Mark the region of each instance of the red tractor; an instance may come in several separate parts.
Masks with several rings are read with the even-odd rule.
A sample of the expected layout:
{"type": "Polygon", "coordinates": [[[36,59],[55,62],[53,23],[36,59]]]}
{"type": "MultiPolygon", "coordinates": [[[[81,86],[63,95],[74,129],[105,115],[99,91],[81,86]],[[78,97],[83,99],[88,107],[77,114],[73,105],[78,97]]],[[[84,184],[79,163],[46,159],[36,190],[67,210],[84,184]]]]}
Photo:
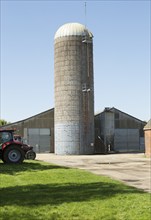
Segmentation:
{"type": "Polygon", "coordinates": [[[28,145],[23,143],[20,136],[15,136],[14,134],[15,130],[11,129],[13,130],[2,129],[1,131],[0,129],[0,160],[1,158],[4,163],[22,163],[24,159],[35,159],[36,155],[37,154],[33,151],[33,147],[32,147],[28,145]],[[16,137],[20,137],[20,138],[16,138],[16,137]]]}

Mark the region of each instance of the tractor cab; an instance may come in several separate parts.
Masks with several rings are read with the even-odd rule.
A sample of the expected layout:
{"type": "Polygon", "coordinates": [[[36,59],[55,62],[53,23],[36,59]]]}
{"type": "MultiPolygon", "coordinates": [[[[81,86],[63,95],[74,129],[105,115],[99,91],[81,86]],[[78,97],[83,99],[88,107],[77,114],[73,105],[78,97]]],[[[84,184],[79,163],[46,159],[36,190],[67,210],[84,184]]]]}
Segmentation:
{"type": "Polygon", "coordinates": [[[2,145],[4,143],[8,142],[13,141],[13,134],[14,130],[0,130],[0,145],[2,145]]]}

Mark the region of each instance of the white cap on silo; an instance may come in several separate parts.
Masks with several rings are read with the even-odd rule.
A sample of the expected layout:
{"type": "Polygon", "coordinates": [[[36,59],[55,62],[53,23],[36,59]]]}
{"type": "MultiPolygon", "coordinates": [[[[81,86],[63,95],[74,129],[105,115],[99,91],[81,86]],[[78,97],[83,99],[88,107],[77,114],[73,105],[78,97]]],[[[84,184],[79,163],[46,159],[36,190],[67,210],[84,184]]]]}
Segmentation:
{"type": "Polygon", "coordinates": [[[89,36],[91,38],[93,37],[92,33],[83,25],[79,23],[69,23],[62,25],[57,31],[55,35],[54,39],[67,36],[89,36]]]}

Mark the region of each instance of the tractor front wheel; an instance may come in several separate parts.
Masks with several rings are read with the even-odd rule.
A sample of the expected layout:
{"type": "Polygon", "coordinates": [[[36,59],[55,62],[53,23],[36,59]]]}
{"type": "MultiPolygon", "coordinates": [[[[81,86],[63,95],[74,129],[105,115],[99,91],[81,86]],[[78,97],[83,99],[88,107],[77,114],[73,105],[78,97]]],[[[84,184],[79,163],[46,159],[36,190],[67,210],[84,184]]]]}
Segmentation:
{"type": "Polygon", "coordinates": [[[27,159],[31,160],[35,160],[36,156],[36,153],[32,150],[30,150],[26,152],[25,157],[27,159]]]}
{"type": "Polygon", "coordinates": [[[8,147],[4,150],[3,155],[3,159],[4,163],[21,163],[23,162],[25,153],[24,152],[21,148],[20,146],[14,145],[9,145],[11,146],[6,146],[8,147]]]}

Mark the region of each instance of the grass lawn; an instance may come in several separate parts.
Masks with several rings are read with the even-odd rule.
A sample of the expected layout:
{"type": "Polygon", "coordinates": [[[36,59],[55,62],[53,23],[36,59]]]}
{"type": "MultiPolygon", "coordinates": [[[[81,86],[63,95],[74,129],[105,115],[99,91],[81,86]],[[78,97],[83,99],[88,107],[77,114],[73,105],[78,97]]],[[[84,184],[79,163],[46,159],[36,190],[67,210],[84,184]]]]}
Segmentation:
{"type": "Polygon", "coordinates": [[[27,161],[20,165],[7,165],[0,162],[0,191],[1,189],[0,198],[0,220],[149,220],[151,216],[151,194],[143,192],[132,187],[127,186],[119,182],[103,176],[98,176],[82,170],[66,168],[38,161],[27,161]]]}

